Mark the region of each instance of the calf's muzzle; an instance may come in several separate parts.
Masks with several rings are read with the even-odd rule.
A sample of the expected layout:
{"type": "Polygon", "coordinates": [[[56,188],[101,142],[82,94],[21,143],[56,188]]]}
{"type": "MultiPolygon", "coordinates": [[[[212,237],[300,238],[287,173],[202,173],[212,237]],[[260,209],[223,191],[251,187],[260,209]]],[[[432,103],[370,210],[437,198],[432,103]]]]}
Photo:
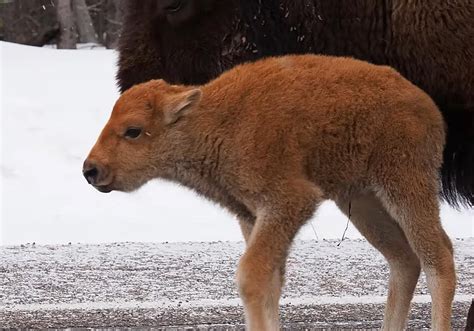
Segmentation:
{"type": "Polygon", "coordinates": [[[96,187],[101,186],[103,181],[107,178],[107,174],[106,167],[98,162],[93,160],[88,159],[84,162],[83,166],[83,170],[82,171],[84,176],[88,183],[96,187]]]}

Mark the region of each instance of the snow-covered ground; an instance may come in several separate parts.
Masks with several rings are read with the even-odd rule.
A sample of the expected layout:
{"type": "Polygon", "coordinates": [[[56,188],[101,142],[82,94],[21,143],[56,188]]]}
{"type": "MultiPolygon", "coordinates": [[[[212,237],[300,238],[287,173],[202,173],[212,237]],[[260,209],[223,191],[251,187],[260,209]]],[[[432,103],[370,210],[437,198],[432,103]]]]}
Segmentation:
{"type": "MultiPolygon", "coordinates": [[[[2,246],[0,252],[0,326],[9,328],[122,327],[156,327],[180,325],[180,329],[169,328],[164,330],[189,330],[191,325],[213,324],[242,325],[243,313],[234,279],[238,260],[244,249],[244,242],[224,242],[204,243],[192,242],[188,243],[136,243],[2,246]]],[[[313,240],[296,242],[288,258],[285,288],[280,303],[282,310],[281,318],[288,330],[316,330],[315,327],[337,329],[380,329],[388,287],[388,266],[382,256],[364,240],[346,240],[338,247],[338,240],[318,241],[313,240]],[[295,324],[302,321],[306,327],[295,324]]],[[[472,252],[474,248],[474,238],[453,240],[457,273],[457,286],[453,306],[453,327],[463,328],[474,289],[474,269],[472,265],[472,252]]],[[[409,330],[429,327],[431,300],[423,273],[416,289],[410,315],[409,330]]],[[[230,327],[219,329],[208,327],[198,330],[235,330],[230,327]]]]}
{"type": "MultiPolygon", "coordinates": [[[[106,195],[98,192],[87,185],[81,174],[82,163],[106,121],[118,94],[114,79],[116,68],[116,53],[104,49],[72,51],[28,47],[1,42],[0,47],[0,96],[1,110],[0,207],[1,211],[0,234],[0,244],[17,244],[29,242],[56,244],[72,242],[90,243],[132,241],[146,242],[240,240],[241,236],[237,223],[229,214],[185,189],[169,183],[158,181],[150,183],[134,194],[113,193],[106,195]]],[[[346,219],[332,203],[325,203],[311,222],[319,238],[340,238],[346,225],[346,219]]],[[[474,237],[474,211],[457,212],[443,205],[442,217],[445,228],[452,237],[474,237]]],[[[314,239],[316,235],[309,224],[300,232],[300,239],[314,239]]],[[[350,225],[346,236],[359,239],[360,234],[350,225]]]]}

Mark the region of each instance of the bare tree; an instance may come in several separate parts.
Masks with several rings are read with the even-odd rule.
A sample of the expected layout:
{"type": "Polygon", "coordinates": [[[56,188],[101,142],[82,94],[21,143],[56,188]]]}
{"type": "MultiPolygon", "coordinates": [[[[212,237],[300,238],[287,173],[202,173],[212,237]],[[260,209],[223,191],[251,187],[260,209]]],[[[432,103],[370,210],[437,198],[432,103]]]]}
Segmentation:
{"type": "Polygon", "coordinates": [[[0,17],[2,25],[2,38],[5,38],[6,41],[12,41],[15,29],[15,5],[10,1],[8,2],[1,2],[0,5],[1,6],[0,17]]]}
{"type": "Polygon", "coordinates": [[[123,19],[124,11],[124,0],[107,0],[106,19],[106,27],[105,44],[107,48],[116,48],[117,45],[123,19]]]}
{"type": "Polygon", "coordinates": [[[73,48],[78,38],[78,33],[82,42],[98,42],[110,48],[115,48],[122,24],[124,0],[21,0],[0,0],[0,39],[11,42],[37,46],[53,43],[59,43],[58,48],[73,48]],[[83,32],[82,27],[88,28],[93,32],[83,32]],[[84,38],[85,35],[93,35],[95,39],[84,38]],[[78,5],[84,9],[76,10],[78,5]],[[68,45],[63,44],[68,39],[68,45]]]}
{"type": "Polygon", "coordinates": [[[60,49],[75,49],[76,47],[77,35],[75,25],[73,12],[71,6],[71,0],[55,0],[55,4],[60,28],[60,33],[59,40],[57,46],[60,49]]]}
{"type": "Polygon", "coordinates": [[[37,46],[41,46],[54,40],[59,33],[59,28],[57,20],[56,10],[53,3],[49,0],[0,0],[0,30],[3,25],[3,37],[5,41],[37,46]]]}
{"type": "Polygon", "coordinates": [[[75,15],[77,30],[78,28],[80,42],[89,43],[98,43],[97,35],[87,6],[85,0],[72,0],[73,11],[75,15]]]}

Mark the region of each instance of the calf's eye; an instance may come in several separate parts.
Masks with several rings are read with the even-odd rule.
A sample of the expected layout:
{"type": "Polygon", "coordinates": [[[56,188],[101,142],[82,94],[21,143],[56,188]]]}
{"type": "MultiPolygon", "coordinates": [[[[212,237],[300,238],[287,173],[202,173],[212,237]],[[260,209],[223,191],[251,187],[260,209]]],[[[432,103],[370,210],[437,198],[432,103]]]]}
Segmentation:
{"type": "Polygon", "coordinates": [[[143,129],[139,128],[132,127],[127,129],[124,135],[126,138],[135,139],[139,137],[142,132],[142,130],[143,129]]]}

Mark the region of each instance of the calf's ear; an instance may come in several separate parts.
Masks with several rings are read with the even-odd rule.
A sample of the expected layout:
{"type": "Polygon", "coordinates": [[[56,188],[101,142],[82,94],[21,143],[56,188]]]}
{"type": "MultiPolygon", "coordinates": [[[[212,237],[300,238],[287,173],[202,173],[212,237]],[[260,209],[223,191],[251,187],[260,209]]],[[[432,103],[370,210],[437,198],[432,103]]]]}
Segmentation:
{"type": "Polygon", "coordinates": [[[197,88],[193,89],[170,96],[166,99],[165,104],[163,109],[164,115],[164,120],[166,124],[172,124],[179,120],[180,118],[188,113],[198,106],[202,96],[202,91],[197,88]]]}

